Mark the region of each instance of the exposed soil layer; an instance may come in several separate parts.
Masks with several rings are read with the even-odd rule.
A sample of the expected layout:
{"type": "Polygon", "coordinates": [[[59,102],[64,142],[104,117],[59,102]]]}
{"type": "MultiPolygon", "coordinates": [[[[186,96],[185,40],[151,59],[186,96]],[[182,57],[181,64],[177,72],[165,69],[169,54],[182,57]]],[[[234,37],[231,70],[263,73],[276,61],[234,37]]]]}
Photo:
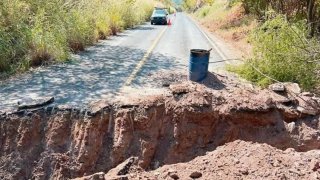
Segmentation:
{"type": "MultiPolygon", "coordinates": [[[[277,94],[268,90],[261,90],[250,85],[237,83],[224,76],[212,76],[201,84],[186,82],[171,84],[166,95],[151,96],[147,99],[139,100],[132,99],[131,103],[111,105],[103,101],[94,103],[88,111],[79,111],[68,107],[48,108],[2,114],[0,120],[0,179],[60,179],[81,177],[100,172],[106,172],[127,160],[126,165],[117,175],[128,176],[130,172],[130,163],[148,171],[158,169],[162,178],[168,166],[160,166],[190,161],[190,167],[206,167],[202,164],[191,166],[194,162],[198,162],[207,156],[208,162],[213,170],[218,170],[215,163],[229,162],[228,157],[223,158],[231,153],[242,162],[246,162],[249,167],[250,162],[240,158],[238,153],[250,153],[254,156],[260,152],[253,150],[261,148],[261,152],[266,148],[277,157],[282,158],[281,153],[288,148],[293,148],[292,152],[300,157],[281,161],[286,163],[295,162],[301,157],[304,163],[304,158],[311,159],[312,163],[306,163],[311,166],[315,159],[319,159],[320,138],[319,107],[319,99],[311,94],[287,91],[277,94]],[[222,147],[217,149],[217,147],[238,140],[269,144],[263,145],[241,142],[226,145],[226,152],[220,156],[224,161],[218,161],[219,152],[224,151],[222,147]],[[235,146],[235,151],[231,150],[231,146],[235,146]],[[310,151],[306,153],[296,153],[295,151],[303,152],[310,151]],[[248,147],[245,152],[242,147],[248,147]],[[133,159],[126,160],[131,157],[137,157],[133,159]]],[[[260,173],[252,171],[250,170],[243,172],[253,178],[260,173]]],[[[226,169],[221,179],[237,172],[226,169]]],[[[251,163],[259,165],[257,159],[253,159],[251,163]]],[[[184,168],[184,164],[171,166],[184,168]]],[[[287,90],[296,87],[289,84],[287,90]]],[[[207,175],[202,171],[203,177],[209,179],[207,175]]],[[[278,177],[272,174],[263,177],[278,177]]],[[[262,165],[266,170],[270,166],[262,165]]],[[[186,175],[179,175],[182,180],[186,175]]],[[[283,156],[289,157],[288,153],[283,156]]],[[[218,177],[218,173],[213,177],[218,177]]]]}

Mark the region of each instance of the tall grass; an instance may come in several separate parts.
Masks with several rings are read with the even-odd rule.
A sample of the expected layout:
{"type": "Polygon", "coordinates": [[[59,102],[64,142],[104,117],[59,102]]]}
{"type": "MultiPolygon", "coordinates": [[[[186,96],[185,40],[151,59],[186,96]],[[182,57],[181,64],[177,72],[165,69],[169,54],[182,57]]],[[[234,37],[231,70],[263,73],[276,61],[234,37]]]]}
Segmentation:
{"type": "Polygon", "coordinates": [[[83,51],[85,47],[120,31],[143,22],[149,18],[153,9],[153,1],[149,0],[52,0],[48,1],[38,0],[0,0],[0,73],[12,73],[26,70],[31,66],[37,66],[49,62],[64,61],[68,59],[71,52],[83,51]]]}
{"type": "Polygon", "coordinates": [[[286,82],[294,82],[298,83],[306,90],[313,90],[319,82],[318,73],[320,68],[319,64],[320,54],[320,45],[317,39],[311,39],[307,37],[307,31],[304,26],[305,22],[301,21],[293,23],[288,22],[285,16],[281,15],[277,15],[277,16],[268,20],[254,31],[251,34],[250,40],[253,46],[253,56],[250,58],[241,66],[229,67],[229,70],[237,72],[243,77],[262,86],[266,86],[274,81],[264,75],[265,74],[279,81],[286,82]],[[262,71],[258,73],[257,69],[262,71]]]}
{"type": "Polygon", "coordinates": [[[221,20],[225,18],[228,12],[229,11],[226,11],[225,7],[227,3],[223,0],[216,0],[215,2],[210,5],[209,4],[205,5],[199,9],[195,12],[196,17],[210,21],[217,20],[221,20]]]}

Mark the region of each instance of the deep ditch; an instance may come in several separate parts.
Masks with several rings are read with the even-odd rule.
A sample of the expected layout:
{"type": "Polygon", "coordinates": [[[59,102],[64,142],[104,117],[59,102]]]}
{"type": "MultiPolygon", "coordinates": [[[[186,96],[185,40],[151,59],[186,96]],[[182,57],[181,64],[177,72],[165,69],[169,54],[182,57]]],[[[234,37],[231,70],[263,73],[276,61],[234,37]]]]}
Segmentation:
{"type": "MultiPolygon", "coordinates": [[[[297,151],[307,151],[320,148],[319,117],[301,113],[297,110],[297,106],[287,102],[292,100],[285,96],[279,95],[267,90],[260,90],[235,86],[229,86],[223,90],[189,83],[182,83],[175,86],[170,86],[171,95],[152,96],[147,100],[139,101],[128,104],[111,105],[102,101],[97,103],[87,110],[77,110],[67,107],[50,107],[4,114],[0,118],[0,179],[60,179],[80,177],[98,172],[106,172],[132,156],[138,157],[138,164],[143,168],[149,170],[155,169],[163,165],[189,161],[228,142],[240,139],[246,141],[265,143],[282,150],[293,148],[297,151]]],[[[298,99],[292,102],[298,103],[298,99]]]]}

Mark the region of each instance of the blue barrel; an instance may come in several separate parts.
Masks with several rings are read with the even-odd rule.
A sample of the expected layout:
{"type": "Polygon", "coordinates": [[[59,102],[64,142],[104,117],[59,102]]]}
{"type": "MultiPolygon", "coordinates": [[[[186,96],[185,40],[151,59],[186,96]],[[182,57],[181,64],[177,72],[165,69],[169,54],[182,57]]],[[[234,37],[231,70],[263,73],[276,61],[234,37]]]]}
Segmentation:
{"type": "Polygon", "coordinates": [[[197,82],[201,81],[206,78],[208,71],[209,59],[210,55],[210,51],[201,49],[191,49],[190,53],[189,68],[189,80],[197,82]]]}

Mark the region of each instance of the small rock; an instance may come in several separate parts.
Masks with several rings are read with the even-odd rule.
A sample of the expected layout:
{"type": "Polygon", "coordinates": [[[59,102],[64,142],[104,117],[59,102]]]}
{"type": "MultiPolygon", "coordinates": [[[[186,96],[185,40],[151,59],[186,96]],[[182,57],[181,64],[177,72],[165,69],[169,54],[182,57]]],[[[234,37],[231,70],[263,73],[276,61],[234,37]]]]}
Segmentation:
{"type": "Polygon", "coordinates": [[[171,84],[169,87],[170,91],[171,89],[172,94],[177,95],[181,95],[189,93],[193,88],[194,90],[194,87],[192,86],[189,85],[191,84],[171,84]]]}
{"type": "Polygon", "coordinates": [[[295,169],[291,168],[290,170],[289,168],[289,172],[299,175],[300,175],[300,172],[295,169]]]}
{"type": "Polygon", "coordinates": [[[179,177],[177,174],[177,171],[176,171],[172,169],[168,169],[168,176],[171,177],[171,178],[176,180],[180,178],[179,177]]]}
{"type": "Polygon", "coordinates": [[[194,179],[200,178],[202,175],[202,173],[197,171],[193,172],[192,172],[189,177],[193,178],[194,179]]]}
{"type": "Polygon", "coordinates": [[[318,171],[316,170],[320,169],[320,163],[319,162],[315,163],[315,164],[312,170],[314,171],[318,171]]]}
{"type": "Polygon", "coordinates": [[[296,152],[295,149],[291,148],[288,148],[283,152],[288,153],[295,153],[296,152]]]}
{"type": "Polygon", "coordinates": [[[295,100],[284,97],[280,98],[282,99],[277,99],[276,102],[286,106],[291,106],[295,104],[296,104],[295,100]]]}
{"type": "Polygon", "coordinates": [[[298,111],[304,114],[311,115],[313,115],[314,116],[318,114],[318,111],[310,108],[311,109],[307,109],[303,107],[299,106],[297,108],[298,111]]]}
{"type": "Polygon", "coordinates": [[[105,174],[104,172],[101,172],[94,174],[94,176],[103,178],[105,174]]]}
{"type": "Polygon", "coordinates": [[[320,104],[320,98],[316,97],[311,97],[311,99],[315,101],[319,104],[320,104]]]}
{"type": "Polygon", "coordinates": [[[104,179],[105,174],[102,172],[98,172],[100,173],[96,173],[90,176],[83,177],[85,178],[83,179],[90,180],[104,180],[105,178],[104,179]]]}
{"type": "Polygon", "coordinates": [[[172,179],[176,180],[180,178],[179,177],[176,173],[170,173],[169,175],[172,179]]]}
{"type": "Polygon", "coordinates": [[[295,122],[292,122],[287,124],[288,130],[288,132],[292,133],[295,129],[296,125],[295,126],[295,122]]]}
{"type": "Polygon", "coordinates": [[[272,164],[273,167],[279,167],[280,165],[280,163],[278,161],[274,161],[272,164]]]}
{"type": "Polygon", "coordinates": [[[117,175],[124,175],[128,174],[130,168],[135,161],[136,159],[133,157],[132,157],[128,159],[124,162],[117,166],[117,168],[118,166],[120,170],[118,171],[117,175]]]}
{"type": "Polygon", "coordinates": [[[170,82],[164,82],[163,84],[162,82],[162,87],[170,87],[170,82]]]}
{"type": "Polygon", "coordinates": [[[301,93],[301,89],[297,83],[285,83],[284,85],[287,92],[291,92],[296,94],[300,94],[301,93]]]}
{"type": "Polygon", "coordinates": [[[246,169],[240,169],[239,172],[244,175],[248,175],[249,173],[250,172],[246,169]]]}
{"type": "Polygon", "coordinates": [[[312,97],[315,95],[309,92],[304,92],[300,94],[303,96],[312,97]]]}
{"type": "Polygon", "coordinates": [[[55,101],[54,97],[45,97],[41,98],[36,98],[32,99],[34,98],[25,99],[23,102],[19,101],[18,104],[18,110],[32,109],[46,106],[51,104],[55,101]]]}
{"type": "Polygon", "coordinates": [[[269,87],[269,89],[275,92],[284,92],[285,91],[285,87],[283,83],[274,83],[276,84],[271,84],[269,87]]]}
{"type": "Polygon", "coordinates": [[[269,106],[273,105],[273,99],[272,98],[268,98],[265,103],[269,106]]]}

